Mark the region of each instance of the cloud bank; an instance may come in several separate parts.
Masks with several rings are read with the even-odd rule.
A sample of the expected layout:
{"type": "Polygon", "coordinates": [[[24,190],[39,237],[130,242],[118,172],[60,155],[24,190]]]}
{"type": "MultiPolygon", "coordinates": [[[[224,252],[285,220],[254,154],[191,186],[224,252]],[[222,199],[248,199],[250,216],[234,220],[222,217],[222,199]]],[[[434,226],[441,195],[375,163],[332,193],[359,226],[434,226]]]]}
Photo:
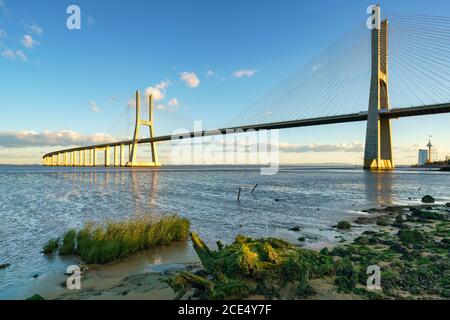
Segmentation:
{"type": "Polygon", "coordinates": [[[0,147],[9,148],[34,147],[55,146],[70,146],[90,144],[100,144],[115,141],[113,137],[104,133],[98,133],[90,135],[83,135],[77,132],[69,130],[62,130],[60,131],[46,131],[39,133],[32,131],[2,132],[0,132],[0,147]]]}

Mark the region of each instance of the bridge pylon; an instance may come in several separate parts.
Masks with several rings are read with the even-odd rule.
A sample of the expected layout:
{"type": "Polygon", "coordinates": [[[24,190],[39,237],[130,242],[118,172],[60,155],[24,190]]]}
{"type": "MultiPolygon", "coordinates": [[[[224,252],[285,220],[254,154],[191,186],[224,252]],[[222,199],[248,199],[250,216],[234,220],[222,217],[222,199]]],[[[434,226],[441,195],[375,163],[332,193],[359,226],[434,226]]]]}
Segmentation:
{"type": "Polygon", "coordinates": [[[149,129],[150,138],[154,138],[153,115],[153,96],[149,94],[148,100],[149,116],[148,120],[141,120],[140,103],[140,95],[139,91],[136,91],[136,120],[133,141],[130,147],[129,161],[126,164],[126,166],[131,167],[160,167],[161,165],[158,161],[157,150],[155,142],[150,142],[151,150],[152,162],[137,162],[137,153],[139,136],[140,126],[147,126],[149,129]]]}
{"type": "Polygon", "coordinates": [[[391,126],[390,119],[379,116],[384,111],[389,110],[390,106],[388,84],[388,19],[381,22],[379,27],[372,29],[371,41],[372,45],[371,57],[371,80],[369,102],[366,136],[364,162],[364,169],[383,170],[389,170],[394,169],[391,134],[391,126]]]}

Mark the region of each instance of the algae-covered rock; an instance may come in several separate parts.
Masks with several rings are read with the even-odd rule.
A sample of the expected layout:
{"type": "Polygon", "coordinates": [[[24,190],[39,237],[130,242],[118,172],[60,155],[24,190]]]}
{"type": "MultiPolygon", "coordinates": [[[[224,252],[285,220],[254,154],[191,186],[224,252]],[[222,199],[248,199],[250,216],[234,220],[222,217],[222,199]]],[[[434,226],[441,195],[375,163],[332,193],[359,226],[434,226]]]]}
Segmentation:
{"type": "Polygon", "coordinates": [[[351,225],[350,222],[346,221],[340,221],[336,226],[337,229],[344,230],[349,230],[351,229],[351,225]]]}
{"type": "Polygon", "coordinates": [[[432,196],[428,195],[425,195],[422,199],[422,203],[428,203],[426,204],[434,203],[435,201],[435,200],[432,196]]]}
{"type": "Polygon", "coordinates": [[[358,275],[351,262],[350,258],[346,257],[337,262],[336,277],[336,283],[340,291],[347,292],[354,290],[358,282],[358,275]]]}
{"type": "Polygon", "coordinates": [[[444,215],[438,212],[431,211],[417,210],[416,210],[411,214],[415,217],[432,220],[442,220],[444,219],[444,215]]]}
{"type": "Polygon", "coordinates": [[[36,294],[31,297],[26,300],[34,301],[38,301],[45,300],[43,297],[38,294],[36,294]]]}
{"type": "Polygon", "coordinates": [[[408,244],[415,244],[422,243],[426,241],[426,235],[421,232],[417,230],[400,230],[398,234],[399,237],[403,244],[407,245],[408,244]]]}
{"type": "Polygon", "coordinates": [[[252,294],[263,295],[270,298],[280,296],[281,290],[289,284],[295,284],[295,293],[299,298],[315,293],[307,280],[332,274],[334,270],[334,262],[331,256],[307,249],[298,248],[282,240],[276,239],[252,239],[239,234],[232,244],[224,246],[218,251],[211,250],[196,233],[191,233],[191,238],[195,250],[203,266],[208,271],[208,276],[200,276],[187,273],[180,274],[168,281],[172,288],[177,292],[179,297],[183,297],[190,288],[195,289],[195,295],[206,299],[243,298],[252,294]]]}
{"type": "Polygon", "coordinates": [[[389,220],[385,217],[381,217],[376,220],[376,224],[379,226],[389,226],[389,220]]]}

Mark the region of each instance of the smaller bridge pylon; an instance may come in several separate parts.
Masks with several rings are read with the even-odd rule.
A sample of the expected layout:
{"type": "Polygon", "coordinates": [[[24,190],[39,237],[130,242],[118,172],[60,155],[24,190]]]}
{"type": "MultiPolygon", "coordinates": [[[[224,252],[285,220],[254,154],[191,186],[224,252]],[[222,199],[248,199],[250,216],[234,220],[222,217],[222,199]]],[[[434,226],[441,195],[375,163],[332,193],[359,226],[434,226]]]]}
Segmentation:
{"type": "Polygon", "coordinates": [[[150,142],[152,162],[137,162],[137,152],[139,141],[139,136],[140,126],[147,126],[149,129],[150,138],[154,138],[153,115],[153,111],[154,107],[153,100],[153,94],[148,96],[149,120],[142,120],[141,117],[140,103],[141,99],[139,91],[136,91],[136,120],[134,134],[132,142],[130,151],[129,160],[125,166],[132,167],[160,167],[161,165],[158,160],[156,144],[155,142],[150,142]]]}

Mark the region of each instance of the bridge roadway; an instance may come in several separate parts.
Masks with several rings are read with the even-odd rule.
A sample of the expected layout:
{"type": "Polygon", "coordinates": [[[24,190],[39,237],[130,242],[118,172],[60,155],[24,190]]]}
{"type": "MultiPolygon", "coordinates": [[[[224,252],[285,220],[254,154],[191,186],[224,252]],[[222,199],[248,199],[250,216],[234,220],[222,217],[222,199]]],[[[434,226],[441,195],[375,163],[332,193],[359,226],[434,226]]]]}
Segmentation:
{"type": "MultiPolygon", "coordinates": [[[[150,138],[139,139],[137,143],[141,144],[153,142],[160,142],[206,136],[213,136],[217,135],[244,132],[248,130],[265,130],[303,127],[352,122],[367,121],[368,111],[363,112],[341,115],[314,118],[261,124],[250,125],[210,130],[198,132],[192,132],[177,136],[167,135],[150,138]]],[[[379,110],[380,117],[395,119],[405,117],[428,115],[444,113],[450,113],[450,102],[444,104],[440,104],[414,107],[385,110],[379,110]]],[[[58,154],[78,151],[82,151],[88,149],[103,149],[109,147],[115,147],[132,144],[134,140],[127,140],[125,141],[120,141],[61,150],[46,154],[42,158],[47,158],[58,154]]]]}

